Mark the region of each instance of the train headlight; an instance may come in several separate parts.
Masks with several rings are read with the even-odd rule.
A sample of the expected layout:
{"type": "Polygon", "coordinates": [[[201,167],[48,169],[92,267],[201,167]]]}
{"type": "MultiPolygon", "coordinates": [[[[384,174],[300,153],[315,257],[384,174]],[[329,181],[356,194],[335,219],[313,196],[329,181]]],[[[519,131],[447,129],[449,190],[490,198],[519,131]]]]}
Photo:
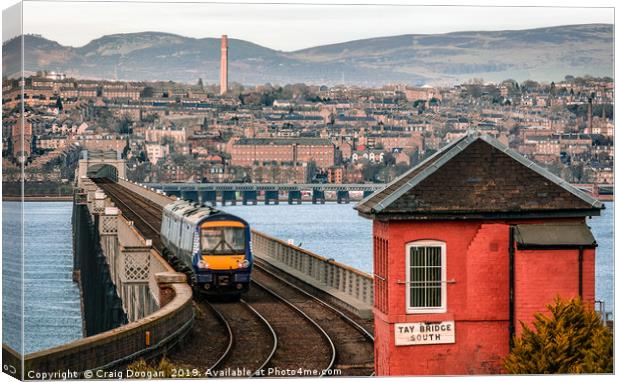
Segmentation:
{"type": "Polygon", "coordinates": [[[244,269],[249,267],[250,266],[250,262],[246,259],[245,259],[242,261],[238,262],[238,268],[244,268],[244,269]]]}
{"type": "Polygon", "coordinates": [[[202,260],[199,260],[197,263],[197,267],[201,269],[207,269],[209,268],[209,264],[206,262],[202,260]]]}

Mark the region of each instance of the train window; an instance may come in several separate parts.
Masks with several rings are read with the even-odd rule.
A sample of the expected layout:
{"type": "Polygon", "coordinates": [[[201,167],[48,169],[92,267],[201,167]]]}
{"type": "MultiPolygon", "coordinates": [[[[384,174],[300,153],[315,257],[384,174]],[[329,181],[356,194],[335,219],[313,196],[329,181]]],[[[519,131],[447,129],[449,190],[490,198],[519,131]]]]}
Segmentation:
{"type": "Polygon", "coordinates": [[[244,228],[238,227],[211,227],[207,228],[203,228],[201,232],[201,245],[202,253],[207,254],[226,254],[244,252],[245,250],[245,232],[244,228]]]}

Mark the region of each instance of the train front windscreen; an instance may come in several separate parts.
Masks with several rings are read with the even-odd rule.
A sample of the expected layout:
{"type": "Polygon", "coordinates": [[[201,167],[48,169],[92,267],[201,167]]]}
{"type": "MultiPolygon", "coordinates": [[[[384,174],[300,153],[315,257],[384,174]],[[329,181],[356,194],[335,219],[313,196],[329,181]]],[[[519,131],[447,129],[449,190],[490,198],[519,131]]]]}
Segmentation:
{"type": "Polygon", "coordinates": [[[241,224],[241,226],[215,226],[203,227],[201,231],[201,250],[203,255],[224,255],[241,254],[245,253],[245,227],[241,224]]]}

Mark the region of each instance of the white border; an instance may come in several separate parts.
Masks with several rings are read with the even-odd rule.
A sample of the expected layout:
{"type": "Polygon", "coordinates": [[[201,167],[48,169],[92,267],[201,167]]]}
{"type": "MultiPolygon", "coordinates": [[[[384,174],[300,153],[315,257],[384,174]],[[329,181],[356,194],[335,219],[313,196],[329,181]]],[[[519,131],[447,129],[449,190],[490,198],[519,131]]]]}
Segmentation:
{"type": "Polygon", "coordinates": [[[446,255],[447,251],[445,242],[437,240],[418,240],[406,244],[405,248],[406,268],[405,272],[406,276],[405,285],[406,290],[405,305],[407,314],[429,314],[446,313],[447,309],[447,286],[446,282],[447,270],[446,255]],[[410,287],[409,283],[410,279],[410,249],[419,247],[441,247],[441,262],[442,266],[441,271],[441,301],[442,303],[440,307],[436,307],[414,308],[410,307],[410,287]]]}

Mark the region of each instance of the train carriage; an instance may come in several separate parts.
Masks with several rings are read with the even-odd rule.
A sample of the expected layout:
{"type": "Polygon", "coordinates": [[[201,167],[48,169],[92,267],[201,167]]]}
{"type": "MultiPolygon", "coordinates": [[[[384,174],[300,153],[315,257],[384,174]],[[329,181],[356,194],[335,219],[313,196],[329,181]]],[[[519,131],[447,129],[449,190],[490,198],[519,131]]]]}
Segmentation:
{"type": "Polygon", "coordinates": [[[248,291],[253,261],[250,242],[250,228],[247,222],[238,217],[213,208],[198,205],[181,199],[164,207],[161,230],[161,239],[168,252],[166,257],[173,257],[175,261],[181,263],[197,289],[207,294],[239,294],[248,291]]]}

